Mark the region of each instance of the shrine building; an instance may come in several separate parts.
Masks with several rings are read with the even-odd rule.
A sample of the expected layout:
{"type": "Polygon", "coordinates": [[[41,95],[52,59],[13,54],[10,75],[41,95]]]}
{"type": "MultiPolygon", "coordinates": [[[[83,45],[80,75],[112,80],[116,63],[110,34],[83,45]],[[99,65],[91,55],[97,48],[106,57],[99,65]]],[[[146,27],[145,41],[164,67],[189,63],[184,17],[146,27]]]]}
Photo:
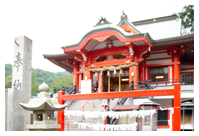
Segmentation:
{"type": "MultiPolygon", "coordinates": [[[[73,74],[73,84],[80,87],[75,91],[79,91],[83,94],[90,94],[95,92],[99,93],[110,92],[123,92],[129,90],[133,91],[140,90],[170,89],[174,87],[174,83],[181,83],[181,130],[193,130],[194,128],[193,120],[194,90],[194,34],[184,35],[180,35],[181,21],[177,14],[156,18],[132,22],[129,21],[127,15],[123,13],[120,21],[117,26],[112,24],[105,18],[101,18],[91,31],[87,32],[78,43],[61,47],[63,50],[63,54],[44,54],[44,58],[47,59],[58,66],[73,74]],[[189,109],[186,107],[193,107],[189,109]]],[[[172,130],[172,125],[168,122],[172,120],[172,113],[168,110],[160,111],[159,110],[157,120],[167,120],[157,125],[157,130],[172,130]]],[[[173,108],[173,96],[154,96],[149,99],[161,105],[161,108],[173,108]]],[[[129,97],[124,105],[140,105],[139,100],[129,97]]]]}

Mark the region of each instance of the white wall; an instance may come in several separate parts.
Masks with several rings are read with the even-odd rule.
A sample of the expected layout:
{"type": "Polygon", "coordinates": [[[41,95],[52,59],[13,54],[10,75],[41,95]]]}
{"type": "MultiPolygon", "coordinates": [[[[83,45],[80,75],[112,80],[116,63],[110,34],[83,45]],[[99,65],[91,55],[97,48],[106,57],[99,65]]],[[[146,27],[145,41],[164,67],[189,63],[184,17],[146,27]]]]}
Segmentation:
{"type": "Polygon", "coordinates": [[[167,38],[170,37],[180,36],[181,23],[181,19],[177,19],[179,20],[171,20],[163,22],[160,22],[156,23],[156,22],[149,24],[139,25],[135,27],[142,33],[147,33],[147,31],[154,40],[167,38]]]}

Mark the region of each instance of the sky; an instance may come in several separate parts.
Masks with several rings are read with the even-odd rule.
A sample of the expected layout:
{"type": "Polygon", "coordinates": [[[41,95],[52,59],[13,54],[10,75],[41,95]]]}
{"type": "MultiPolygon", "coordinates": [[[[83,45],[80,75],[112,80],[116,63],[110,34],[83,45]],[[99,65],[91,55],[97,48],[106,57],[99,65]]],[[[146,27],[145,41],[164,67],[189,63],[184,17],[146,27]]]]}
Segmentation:
{"type": "Polygon", "coordinates": [[[32,40],[32,66],[34,69],[37,68],[52,72],[60,72],[65,70],[52,63],[44,58],[42,54],[59,54],[63,53],[62,46],[64,46],[78,43],[81,39],[88,31],[92,30],[94,25],[98,22],[101,16],[106,18],[111,23],[116,25],[120,22],[120,17],[122,14],[122,10],[127,14],[130,22],[164,16],[171,15],[180,12],[185,4],[180,4],[176,1],[172,1],[172,6],[169,1],[165,2],[151,1],[147,1],[135,2],[131,0],[114,1],[112,0],[108,1],[104,0],[97,1],[85,0],[79,1],[48,0],[44,0],[40,1],[36,0],[28,0],[30,1],[22,0],[7,0],[0,4],[1,24],[1,30],[2,34],[0,42],[3,49],[3,58],[4,64],[13,64],[14,60],[13,56],[14,38],[21,36],[26,36],[32,40]]]}

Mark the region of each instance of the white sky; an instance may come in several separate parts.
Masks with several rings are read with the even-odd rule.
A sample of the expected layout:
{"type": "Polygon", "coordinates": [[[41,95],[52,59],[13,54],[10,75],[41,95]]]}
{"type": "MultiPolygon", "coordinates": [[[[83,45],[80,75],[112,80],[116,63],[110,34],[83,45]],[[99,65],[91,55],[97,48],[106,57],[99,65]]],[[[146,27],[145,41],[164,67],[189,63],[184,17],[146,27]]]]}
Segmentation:
{"type": "Polygon", "coordinates": [[[165,3],[161,1],[161,3],[157,1],[151,1],[133,2],[129,0],[115,1],[101,0],[95,1],[89,0],[76,1],[74,0],[69,2],[61,0],[38,0],[31,1],[23,0],[8,0],[0,4],[1,23],[1,30],[2,34],[0,42],[3,49],[3,59],[5,63],[13,64],[14,59],[13,56],[13,52],[14,41],[15,37],[22,36],[24,35],[33,40],[32,51],[32,68],[39,68],[47,71],[56,72],[64,71],[65,70],[55,65],[46,59],[44,59],[42,54],[58,54],[63,53],[62,46],[78,43],[81,39],[88,31],[92,29],[94,25],[98,22],[98,18],[105,17],[110,22],[115,25],[119,23],[121,14],[122,16],[122,9],[128,16],[129,21],[135,21],[170,15],[179,12],[185,4],[179,5],[176,1],[171,1],[173,5],[169,4],[170,2],[165,3]]]}

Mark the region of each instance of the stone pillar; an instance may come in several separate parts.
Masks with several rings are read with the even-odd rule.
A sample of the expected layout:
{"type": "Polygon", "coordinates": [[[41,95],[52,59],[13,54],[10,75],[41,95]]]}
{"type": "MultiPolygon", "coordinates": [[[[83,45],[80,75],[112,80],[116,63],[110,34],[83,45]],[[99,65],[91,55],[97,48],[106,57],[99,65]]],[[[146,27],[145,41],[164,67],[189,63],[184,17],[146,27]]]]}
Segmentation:
{"type": "Polygon", "coordinates": [[[20,131],[27,130],[25,126],[27,125],[25,124],[30,124],[30,113],[32,113],[33,112],[24,111],[19,105],[19,103],[28,103],[28,102],[31,98],[31,89],[32,69],[32,40],[24,36],[20,36],[22,37],[18,37],[15,39],[14,50],[14,56],[12,72],[12,88],[8,89],[8,121],[7,130],[12,131],[20,131]]]}
{"type": "Polygon", "coordinates": [[[5,89],[5,131],[7,131],[7,112],[8,98],[8,91],[9,90],[5,89]]]}

